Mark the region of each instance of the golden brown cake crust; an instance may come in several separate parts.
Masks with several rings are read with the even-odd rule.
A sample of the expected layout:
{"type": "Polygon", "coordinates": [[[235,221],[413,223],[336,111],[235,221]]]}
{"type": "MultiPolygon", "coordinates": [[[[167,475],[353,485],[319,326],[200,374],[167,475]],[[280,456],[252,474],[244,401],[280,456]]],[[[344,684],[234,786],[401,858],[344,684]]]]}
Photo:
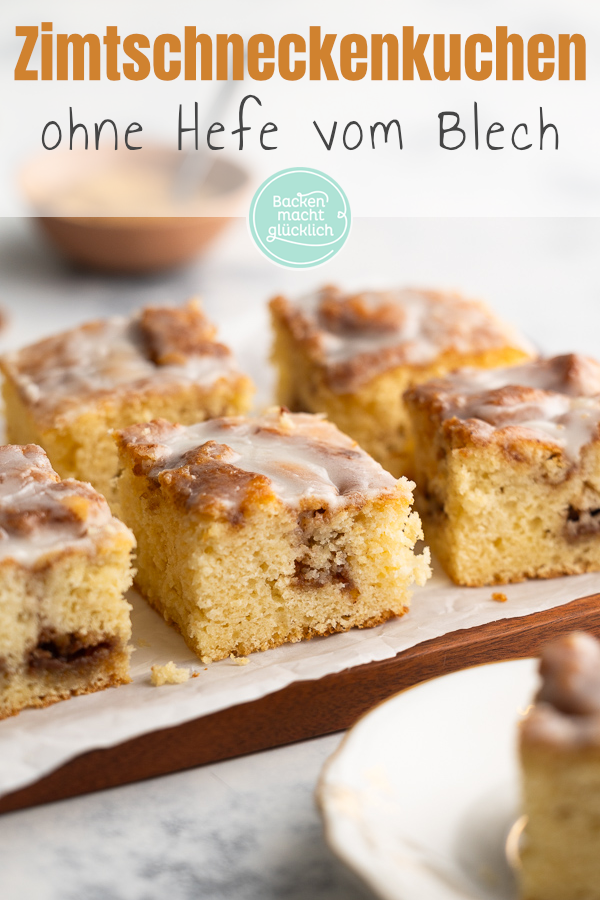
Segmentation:
{"type": "Polygon", "coordinates": [[[484,371],[465,368],[404,393],[415,436],[419,509],[423,516],[426,536],[452,580],[463,585],[501,584],[533,577],[545,578],[600,570],[600,394],[600,364],[584,357],[567,355],[514,367],[484,371]]]}
{"type": "Polygon", "coordinates": [[[76,694],[94,691],[129,680],[130,608],[123,595],[132,582],[130,555],[135,543],[132,533],[111,514],[107,501],[87,484],[68,479],[62,482],[52,468],[44,451],[36,445],[9,445],[0,447],[0,719],[28,706],[41,707],[76,694]]]}
{"type": "Polygon", "coordinates": [[[257,418],[233,417],[182,427],[159,421],[117,432],[122,470],[119,479],[121,510],[138,537],[138,585],[151,604],[179,628],[200,658],[220,659],[233,654],[245,656],[251,652],[355,627],[367,627],[406,611],[411,583],[423,584],[430,572],[428,551],[414,555],[414,545],[422,536],[419,519],[411,510],[411,485],[405,480],[397,481],[336,427],[319,417],[277,409],[257,418]]]}
{"type": "Polygon", "coordinates": [[[392,496],[398,489],[398,483],[350,439],[330,423],[314,415],[291,414],[284,410],[277,410],[257,418],[234,417],[215,419],[193,426],[184,427],[161,420],[133,426],[115,434],[122,457],[128,460],[135,475],[144,475],[172,497],[176,503],[206,515],[241,521],[246,511],[259,504],[278,501],[300,509],[360,507],[368,496],[392,496]]]}
{"type": "Polygon", "coordinates": [[[568,354],[505,369],[483,370],[466,369],[412,388],[404,394],[408,407],[436,424],[452,449],[470,446],[484,446],[493,444],[515,460],[528,458],[541,448],[565,458],[565,463],[576,461],[583,446],[598,438],[600,421],[600,364],[592,359],[575,354],[568,354]]]}
{"type": "Polygon", "coordinates": [[[85,324],[0,357],[0,366],[6,378],[13,383],[27,409],[31,410],[39,427],[53,427],[60,418],[79,413],[84,408],[100,401],[151,393],[175,391],[186,385],[210,386],[220,379],[239,374],[229,349],[214,340],[215,329],[204,315],[198,303],[192,300],[182,307],[146,308],[129,318],[117,317],[85,324]]]}
{"type": "MultiPolygon", "coordinates": [[[[256,652],[261,652],[282,646],[286,643],[295,643],[311,640],[316,637],[326,637],[349,630],[348,625],[341,623],[331,624],[323,629],[304,626],[298,627],[292,635],[273,635],[259,644],[239,644],[231,655],[235,658],[256,652]]],[[[176,620],[167,614],[162,604],[146,592],[137,584],[137,589],[151,606],[161,613],[169,625],[175,628],[193,652],[198,653],[197,645],[176,620]]],[[[352,626],[360,630],[374,628],[390,620],[408,613],[410,607],[406,606],[401,610],[383,610],[363,621],[352,626]]],[[[226,653],[219,658],[225,658],[230,654],[226,653]]]]}
{"type": "MultiPolygon", "coordinates": [[[[13,704],[0,707],[0,719],[8,718],[19,714],[25,708],[43,709],[73,697],[93,693],[109,688],[131,683],[131,679],[127,671],[117,670],[113,671],[100,671],[97,677],[92,681],[88,681],[69,688],[57,688],[37,696],[33,695],[29,697],[26,707],[20,702],[14,702],[13,704]]],[[[122,655],[126,655],[128,661],[128,655],[124,650],[122,655]]],[[[81,668],[76,674],[80,674],[81,668]]]]}
{"type": "Polygon", "coordinates": [[[191,301],[181,308],[168,308],[148,307],[142,310],[138,322],[139,331],[146,346],[149,359],[157,365],[184,365],[189,358],[197,355],[218,356],[222,357],[229,356],[230,352],[226,346],[215,341],[216,328],[203,314],[198,303],[191,301]]]}
{"type": "Polygon", "coordinates": [[[348,295],[334,286],[325,286],[313,296],[294,304],[281,295],[271,300],[271,310],[275,319],[286,326],[295,342],[301,346],[314,365],[320,369],[329,388],[339,394],[355,391],[386,371],[402,366],[427,367],[438,357],[445,354],[480,354],[510,346],[523,350],[524,354],[531,355],[531,348],[510,328],[496,318],[483,303],[466,299],[458,294],[426,290],[371,291],[348,295]]]}
{"type": "Polygon", "coordinates": [[[31,566],[43,564],[50,553],[78,550],[87,544],[93,544],[94,536],[107,529],[126,530],[112,515],[105,499],[88,484],[69,479],[62,481],[52,468],[45,452],[36,445],[8,445],[0,447],[0,565],[14,561],[31,566]]]}

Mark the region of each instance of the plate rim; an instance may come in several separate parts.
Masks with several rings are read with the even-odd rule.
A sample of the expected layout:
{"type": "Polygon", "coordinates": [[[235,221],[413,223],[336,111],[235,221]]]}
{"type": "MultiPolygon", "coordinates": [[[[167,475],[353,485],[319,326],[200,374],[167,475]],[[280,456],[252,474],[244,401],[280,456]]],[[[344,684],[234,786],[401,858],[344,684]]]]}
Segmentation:
{"type": "Polygon", "coordinates": [[[535,662],[540,659],[536,655],[505,660],[499,660],[467,666],[462,669],[433,677],[408,687],[379,702],[360,716],[344,735],[338,747],[326,760],[319,775],[314,796],[321,820],[326,843],[329,848],[340,861],[350,869],[352,873],[378,897],[382,900],[405,900],[396,893],[390,893],[386,884],[371,871],[367,871],[340,844],[335,833],[335,822],[327,807],[327,793],[329,786],[327,782],[331,770],[344,752],[354,733],[363,725],[365,720],[386,705],[391,703],[408,692],[451,676],[491,667],[502,667],[516,663],[535,662]]]}

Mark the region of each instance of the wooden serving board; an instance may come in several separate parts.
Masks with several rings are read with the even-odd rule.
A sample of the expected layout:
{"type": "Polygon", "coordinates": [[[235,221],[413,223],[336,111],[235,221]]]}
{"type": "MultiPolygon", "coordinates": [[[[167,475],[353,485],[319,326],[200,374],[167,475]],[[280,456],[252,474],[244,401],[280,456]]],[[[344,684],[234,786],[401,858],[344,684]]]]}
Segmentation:
{"type": "Polygon", "coordinates": [[[600,636],[600,594],[595,594],[546,611],[453,632],[417,645],[389,659],[358,666],[317,680],[298,682],[258,700],[229,708],[183,724],[140,736],[110,748],[91,751],[77,757],[35,783],[0,798],[0,813],[16,810],[146,779],[346,729],[370,708],[397,692],[432,678],[476,665],[536,655],[542,645],[551,639],[579,629],[600,636]]]}

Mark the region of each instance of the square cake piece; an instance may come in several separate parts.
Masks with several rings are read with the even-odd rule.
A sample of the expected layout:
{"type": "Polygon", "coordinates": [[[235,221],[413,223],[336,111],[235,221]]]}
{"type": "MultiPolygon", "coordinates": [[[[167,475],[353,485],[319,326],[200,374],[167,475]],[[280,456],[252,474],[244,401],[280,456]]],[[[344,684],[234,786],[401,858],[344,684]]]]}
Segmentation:
{"type": "Polygon", "coordinates": [[[114,478],[117,470],[117,454],[109,430],[160,417],[184,423],[198,422],[210,417],[240,413],[248,410],[252,389],[251,381],[237,370],[230,350],[215,340],[215,328],[206,318],[195,300],[180,308],[144,308],[129,318],[119,317],[91,322],[0,357],[7,424],[7,439],[14,443],[37,443],[45,449],[56,471],[63,477],[74,477],[91,482],[115,508],[114,478]]]}
{"type": "Polygon", "coordinates": [[[490,367],[514,365],[534,355],[531,347],[514,330],[497,319],[484,304],[468,300],[456,294],[422,290],[368,291],[352,295],[330,286],[293,303],[281,295],[270,302],[275,338],[272,357],[278,371],[278,402],[294,411],[323,412],[395,476],[414,477],[412,435],[402,393],[408,388],[462,366],[490,367]]]}
{"type": "Polygon", "coordinates": [[[413,548],[422,535],[419,517],[412,510],[411,484],[404,479],[397,481],[337,428],[319,417],[276,410],[260,418],[229,417],[185,427],[161,421],[133,426],[118,433],[122,472],[119,478],[121,513],[138,538],[137,585],[148,601],[179,629],[188,644],[201,658],[215,660],[357,627],[371,627],[408,610],[410,584],[423,584],[429,574],[429,550],[415,556],[413,548]]]}
{"type": "Polygon", "coordinates": [[[451,578],[460,585],[500,584],[535,577],[549,577],[600,570],[600,364],[586,357],[566,355],[507,369],[485,371],[465,370],[414,388],[405,395],[415,434],[418,503],[428,541],[451,578]]]}
{"type": "Polygon", "coordinates": [[[546,647],[541,654],[542,687],[531,710],[521,724],[520,736],[523,812],[527,819],[520,849],[520,893],[522,900],[600,900],[600,644],[590,635],[575,633],[546,647]]]}
{"type": "Polygon", "coordinates": [[[90,486],[70,479],[63,482],[53,470],[44,451],[35,445],[0,447],[0,718],[15,714],[25,707],[42,707],[77,694],[82,694],[129,682],[130,607],[123,595],[132,582],[131,553],[136,542],[128,528],[112,516],[106,500],[90,486]]]}

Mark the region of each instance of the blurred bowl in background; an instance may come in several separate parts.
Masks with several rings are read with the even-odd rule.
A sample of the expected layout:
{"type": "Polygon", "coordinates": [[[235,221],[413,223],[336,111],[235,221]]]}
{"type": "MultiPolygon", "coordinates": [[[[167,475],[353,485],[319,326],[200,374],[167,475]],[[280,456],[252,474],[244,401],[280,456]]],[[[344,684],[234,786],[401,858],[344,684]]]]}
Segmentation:
{"type": "Polygon", "coordinates": [[[20,185],[42,229],[58,250],[74,263],[100,271],[140,274],[172,267],[186,262],[203,252],[234,217],[245,213],[244,202],[248,196],[249,180],[247,172],[233,161],[221,158],[211,159],[208,171],[205,160],[199,160],[197,181],[188,156],[182,182],[182,153],[160,148],[143,150],[143,156],[129,151],[71,151],[39,156],[25,165],[20,174],[20,185]]]}
{"type": "Polygon", "coordinates": [[[174,217],[146,218],[122,217],[117,219],[95,218],[39,217],[37,221],[45,233],[58,250],[73,263],[99,271],[129,274],[142,274],[169,268],[188,262],[206,249],[214,238],[232,221],[231,217],[203,217],[174,217]]]}

